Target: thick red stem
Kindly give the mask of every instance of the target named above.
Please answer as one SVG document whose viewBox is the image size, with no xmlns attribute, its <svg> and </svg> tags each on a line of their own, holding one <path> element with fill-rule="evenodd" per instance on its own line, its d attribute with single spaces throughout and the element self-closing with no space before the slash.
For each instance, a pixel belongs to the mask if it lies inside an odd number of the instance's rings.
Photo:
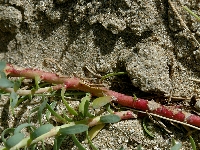
<svg viewBox="0 0 200 150">
<path fill-rule="evenodd" d="M 63 87 L 64 85 L 66 89 L 73 89 L 91 93 L 93 95 L 99 97 L 104 96 L 108 96 L 112 97 L 112 101 L 127 107 L 133 108 L 147 112 L 162 116 L 171 119 L 187 123 L 195 126 L 200 127 L 200 116 L 185 112 L 175 106 L 174 107 L 164 106 L 156 102 L 138 98 L 136 100 L 134 97 L 125 95 L 105 88 L 97 88 L 91 87 L 79 79 L 77 78 L 70 78 L 60 77 L 59 75 L 52 73 L 44 72 L 39 70 L 33 69 L 24 69 L 15 67 L 11 65 L 7 65 L 5 69 L 5 73 L 8 75 L 18 77 L 24 77 L 28 78 L 33 79 L 37 76 L 39 76 L 41 80 L 52 83 L 57 84 L 63 84 Z M 124 116 L 129 116 L 128 114 Z M 125 117 L 123 118 L 127 118 L 129 117 Z"/>
</svg>

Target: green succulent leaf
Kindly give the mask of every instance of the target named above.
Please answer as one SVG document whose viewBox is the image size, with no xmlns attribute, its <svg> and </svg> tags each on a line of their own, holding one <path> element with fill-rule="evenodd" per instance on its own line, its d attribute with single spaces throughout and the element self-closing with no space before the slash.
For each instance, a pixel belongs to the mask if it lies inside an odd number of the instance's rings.
<svg viewBox="0 0 200 150">
<path fill-rule="evenodd" d="M 101 107 L 111 102 L 111 97 L 109 96 L 103 96 L 105 97 L 101 97 L 97 98 L 94 100 L 92 105 L 94 109 L 100 108 Z"/>
<path fill-rule="evenodd" d="M 10 97 L 10 104 L 14 115 L 14 108 L 17 104 L 18 100 L 18 96 L 17 93 L 13 92 L 11 92 Z"/>
<path fill-rule="evenodd" d="M 69 122 L 73 122 L 73 119 L 67 116 L 66 112 L 64 111 L 62 112 L 64 119 L 65 117 L 65 120 Z"/>
<path fill-rule="evenodd" d="M 143 126 L 145 132 L 152 138 L 156 137 L 147 129 L 147 122 L 146 121 L 147 117 L 145 117 L 142 122 L 142 126 Z"/>
<path fill-rule="evenodd" d="M 83 116 L 84 114 L 84 107 L 87 100 L 86 99 L 82 99 L 80 104 L 79 107 L 79 111 Z"/>
<path fill-rule="evenodd" d="M 194 139 L 193 140 L 192 136 L 189 136 L 190 141 L 192 148 L 192 150 L 196 150 L 196 145 Z"/>
<path fill-rule="evenodd" d="M 84 105 L 84 112 L 83 113 L 84 117 L 86 117 L 89 111 L 88 109 L 89 107 L 89 101 L 87 99 Z"/>
<path fill-rule="evenodd" d="M 88 131 L 86 131 L 86 135 L 87 141 L 93 150 L 98 150 L 94 144 L 93 144 L 91 140 L 92 140 L 90 136 L 89 135 Z"/>
<path fill-rule="evenodd" d="M 18 80 L 15 82 L 14 83 L 13 87 L 15 92 L 20 88 L 21 84 L 22 83 Z"/>
<path fill-rule="evenodd" d="M 42 113 L 44 109 L 46 106 L 48 100 L 46 99 L 44 100 L 44 96 L 41 98 L 45 101 L 43 101 L 39 108 L 38 112 L 38 116 L 40 125 L 42 124 L 42 120 L 41 122 L 42 118 Z"/>
<path fill-rule="evenodd" d="M 40 87 L 39 86 L 39 84 L 41 80 L 39 76 L 35 76 L 35 83 L 36 89 L 37 91 Z"/>
<path fill-rule="evenodd" d="M 176 143 L 175 139 L 173 137 L 172 139 L 171 144 L 173 147 Z"/>
<path fill-rule="evenodd" d="M 180 150 L 182 146 L 182 144 L 180 143 L 175 144 L 174 146 L 172 146 L 170 150 Z"/>
<path fill-rule="evenodd" d="M 14 128 L 8 128 L 4 130 L 1 134 L 1 139 L 4 143 L 5 145 L 6 141 L 5 134 L 12 133 L 14 132 Z"/>
<path fill-rule="evenodd" d="M 66 137 L 66 135 L 60 135 L 56 137 L 55 137 L 54 141 L 53 150 L 59 150 L 61 145 L 63 141 Z"/>
<path fill-rule="evenodd" d="M 25 95 L 23 96 L 19 96 L 18 99 L 16 106 L 17 104 L 17 106 L 21 104 L 23 102 L 27 100 L 30 100 L 29 95 Z"/>
<path fill-rule="evenodd" d="M 6 144 L 5 144 L 7 148 L 10 148 L 14 146 L 20 142 L 24 137 L 24 134 L 22 133 L 19 133 L 15 134 L 9 138 L 8 139 L 6 142 Z"/>
<path fill-rule="evenodd" d="M 0 61 L 0 71 L 4 71 L 3 70 L 6 66 L 6 62 L 4 61 Z"/>
<path fill-rule="evenodd" d="M 0 72 L 0 78 L 6 78 L 6 76 L 5 72 L 1 71 Z"/>
<path fill-rule="evenodd" d="M 91 94 L 90 93 L 86 93 L 86 96 L 81 99 L 81 102 L 79 106 L 79 112 L 84 116 L 82 117 L 86 117 L 88 113 L 89 102 L 91 97 Z"/>
<path fill-rule="evenodd" d="M 69 126 L 71 127 L 61 128 L 59 131 L 59 133 L 63 135 L 75 134 L 80 133 L 81 133 L 88 130 L 89 127 L 87 125 L 81 124 L 76 124 L 78 125 Z"/>
<path fill-rule="evenodd" d="M 29 146 L 30 150 L 36 150 L 37 148 L 36 149 L 36 144 L 32 144 Z"/>
<path fill-rule="evenodd" d="M 30 139 L 33 140 L 46 133 L 50 131 L 53 127 L 53 125 L 51 124 L 46 124 L 44 125 L 43 125 L 38 128 L 32 133 L 31 132 Z"/>
<path fill-rule="evenodd" d="M 78 140 L 74 134 L 70 135 L 72 136 L 72 140 L 73 140 L 75 145 L 77 146 L 79 150 L 86 150 Z"/>
<path fill-rule="evenodd" d="M 110 115 L 101 116 L 100 119 L 101 122 L 104 123 L 115 123 L 120 121 L 122 119 L 120 117 L 114 114 L 110 114 Z"/>
<path fill-rule="evenodd" d="M 110 104 L 109 103 L 105 105 L 106 110 L 111 114 L 115 113 L 114 112 L 110 107 Z"/>
<path fill-rule="evenodd" d="M 9 88 L 13 87 L 13 82 L 12 82 L 9 80 L 5 78 L 0 78 L 0 87 L 3 88 Z"/>
<path fill-rule="evenodd" d="M 89 136 L 91 140 L 95 137 L 96 137 L 96 136 L 101 130 L 105 125 L 104 123 L 100 124 L 99 124 L 91 128 L 92 129 L 88 131 L 88 136 Z"/>
<path fill-rule="evenodd" d="M 64 88 L 62 88 L 61 92 L 61 96 L 62 100 L 66 107 L 69 112 L 74 115 L 76 116 L 79 114 L 76 112 L 77 111 L 73 109 L 67 102 L 64 97 L 64 96 L 66 89 Z"/>
<path fill-rule="evenodd" d="M 24 123 L 20 125 L 14 130 L 14 134 L 20 133 L 22 129 L 28 127 L 33 126 L 34 125 L 30 123 Z"/>
<path fill-rule="evenodd" d="M 68 121 L 64 120 L 66 119 L 64 118 L 52 109 L 50 105 L 48 104 L 46 104 L 46 106 L 49 112 L 50 111 L 53 115 L 53 116 L 61 120 L 61 121 L 66 123 Z"/>
<path fill-rule="evenodd" d="M 47 108 L 46 113 L 46 117 L 48 121 L 49 121 L 49 120 L 51 116 L 51 110 L 50 112 Z M 53 102 L 48 106 L 50 106 L 53 111 L 57 103 L 55 100 L 54 102 Z"/>
</svg>

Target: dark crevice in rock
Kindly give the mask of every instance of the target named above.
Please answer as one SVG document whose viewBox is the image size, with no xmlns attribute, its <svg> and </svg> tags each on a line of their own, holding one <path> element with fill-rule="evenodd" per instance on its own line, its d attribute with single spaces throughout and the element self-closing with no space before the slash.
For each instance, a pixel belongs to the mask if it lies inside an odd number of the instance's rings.
<svg viewBox="0 0 200 150">
<path fill-rule="evenodd" d="M 34 21 L 38 22 L 39 27 L 39 31 L 38 32 L 41 36 L 44 40 L 45 39 L 49 37 L 53 31 L 54 31 L 63 24 L 61 23 L 63 22 L 58 22 L 54 23 L 50 22 L 46 15 L 42 12 L 39 12 L 38 15 L 37 19 Z"/>
<path fill-rule="evenodd" d="M 101 54 L 104 55 L 108 54 L 112 52 L 115 45 L 116 41 L 118 37 L 118 35 L 114 34 L 110 31 L 105 29 L 100 23 L 97 23 L 92 26 L 94 33 L 95 37 L 94 42 L 100 49 Z"/>
<path fill-rule="evenodd" d="M 7 45 L 8 45 L 10 41 L 14 39 L 16 35 L 16 33 L 4 32 L 3 33 L 0 29 L 0 54 L 2 52 L 6 52 L 8 50 Z"/>
<path fill-rule="evenodd" d="M 145 31 L 140 35 L 142 36 L 137 35 L 130 31 L 131 30 L 127 28 L 118 35 L 121 36 L 123 39 L 125 43 L 128 48 L 133 47 L 139 42 L 143 41 L 142 40 L 147 38 L 151 36 L 153 32 L 149 30 L 150 31 Z"/>
</svg>

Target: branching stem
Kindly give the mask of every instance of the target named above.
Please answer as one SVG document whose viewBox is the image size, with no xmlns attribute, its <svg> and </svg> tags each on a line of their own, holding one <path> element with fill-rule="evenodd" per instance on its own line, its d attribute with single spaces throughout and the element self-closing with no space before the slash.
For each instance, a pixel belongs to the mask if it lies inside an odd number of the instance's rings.
<svg viewBox="0 0 200 150">
<path fill-rule="evenodd" d="M 80 90 L 86 92 L 91 93 L 91 95 L 99 97 L 106 96 L 110 96 L 111 98 L 111 102 L 117 103 L 123 106 L 136 109 L 139 110 L 157 115 L 163 117 L 177 121 L 187 124 L 189 124 L 193 126 L 200 127 L 200 116 L 189 113 L 181 109 L 176 106 L 165 106 L 158 103 L 154 101 L 150 101 L 143 99 L 140 98 L 134 99 L 134 97 L 125 95 L 108 89 L 99 87 L 100 88 L 95 88 L 90 86 L 83 81 L 77 78 L 69 78 L 63 77 L 53 73 L 50 73 L 34 69 L 25 69 L 16 67 L 9 64 L 7 64 L 5 69 L 5 73 L 8 75 L 16 77 L 23 77 L 31 79 L 35 79 L 35 76 L 39 76 L 41 80 L 42 81 L 57 84 L 60 86 L 62 85 L 64 86 L 66 90 L 71 89 L 76 90 Z"/>
</svg>

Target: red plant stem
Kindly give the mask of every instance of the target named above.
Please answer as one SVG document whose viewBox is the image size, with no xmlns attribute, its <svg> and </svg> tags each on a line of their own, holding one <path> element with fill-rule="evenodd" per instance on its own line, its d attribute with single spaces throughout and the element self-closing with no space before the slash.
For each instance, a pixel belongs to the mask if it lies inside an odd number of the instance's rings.
<svg viewBox="0 0 200 150">
<path fill-rule="evenodd" d="M 92 88 L 88 85 L 82 81 L 78 78 L 67 78 L 62 76 L 56 75 L 58 74 L 46 72 L 35 69 L 26 68 L 26 69 L 13 66 L 14 65 L 7 64 L 4 70 L 7 76 L 8 75 L 14 77 L 25 77 L 29 79 L 35 79 L 36 76 L 39 76 L 40 78 L 40 80 L 51 83 L 56 84 L 63 84 L 63 87 L 64 85 L 66 89 L 74 89 L 83 91 L 88 92 L 90 91 L 90 93 L 96 96 L 103 96 L 102 94 L 103 89 L 93 88 Z"/>
<path fill-rule="evenodd" d="M 118 112 L 114 112 L 114 114 L 119 116 L 121 119 L 122 120 L 130 119 L 134 118 L 138 118 L 138 113 L 134 113 L 131 111 L 122 111 Z"/>
<path fill-rule="evenodd" d="M 121 120 L 131 119 L 139 117 L 138 116 L 138 114 L 136 113 L 132 113 L 134 112 L 127 110 L 129 111 L 126 111 L 114 112 L 115 115 L 119 116 Z M 83 121 L 86 121 L 86 124 L 90 127 L 103 123 L 100 121 L 100 116 L 94 118 L 90 118 L 86 120 Z M 85 122 L 80 121 L 79 123 L 83 123 Z"/>
<path fill-rule="evenodd" d="M 115 102 L 124 106 L 144 111 L 145 112 L 152 113 L 164 117 L 178 121 L 182 122 L 199 127 L 200 127 L 200 116 L 185 112 L 178 108 L 174 106 L 175 107 L 168 106 L 164 106 L 160 104 L 153 101 L 149 101 L 144 99 L 140 99 L 140 98 L 135 99 L 131 96 L 129 96 L 104 88 L 97 88 L 91 87 L 87 84 L 77 78 L 72 78 L 60 77 L 59 75 L 38 70 L 34 69 L 28 69 L 18 68 L 8 64 L 5 69 L 5 73 L 8 75 L 16 77 L 24 77 L 28 78 L 33 79 L 37 76 L 39 76 L 42 81 L 44 81 L 56 84 L 63 84 L 63 87 L 64 85 L 66 89 L 73 89 L 91 93 L 94 96 L 100 97 L 103 96 L 112 96 L 111 101 Z"/>
</svg>

